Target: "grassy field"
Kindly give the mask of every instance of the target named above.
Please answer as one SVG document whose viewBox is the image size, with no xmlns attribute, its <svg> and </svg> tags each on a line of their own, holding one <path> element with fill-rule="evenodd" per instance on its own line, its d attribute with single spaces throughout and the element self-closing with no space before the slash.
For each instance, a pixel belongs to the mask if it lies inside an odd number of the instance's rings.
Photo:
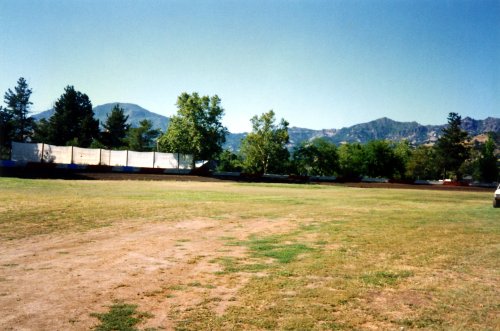
<svg viewBox="0 0 500 331">
<path fill-rule="evenodd" d="M 248 225 L 263 220 L 283 224 L 282 229 L 272 233 L 265 231 L 249 234 L 228 231 L 217 238 L 225 247 L 209 262 L 220 267 L 212 276 L 214 285 L 192 282 L 183 286 L 171 287 L 165 297 L 182 296 L 186 287 L 202 287 L 207 291 L 221 284 L 245 280 L 222 313 L 213 310 L 213 303 L 224 299 L 211 296 L 185 309 L 173 307 L 167 313 L 176 330 L 260 330 L 415 329 L 500 330 L 500 212 L 491 207 L 492 193 L 470 192 L 346 188 L 340 186 L 173 182 L 23 180 L 0 178 L 0 241 L 12 243 L 45 235 L 83 233 L 99 228 L 112 230 L 116 224 L 173 224 L 180 220 L 211 219 L 223 225 L 230 222 Z M 122 306 L 128 308 L 128 317 L 134 311 L 129 309 L 139 303 L 130 301 L 113 306 L 111 302 L 101 302 L 113 311 Z M 131 329 L 143 327 L 149 312 L 139 305 L 142 315 Z M 237 248 L 245 252 L 244 256 L 232 256 L 225 253 Z"/>
</svg>

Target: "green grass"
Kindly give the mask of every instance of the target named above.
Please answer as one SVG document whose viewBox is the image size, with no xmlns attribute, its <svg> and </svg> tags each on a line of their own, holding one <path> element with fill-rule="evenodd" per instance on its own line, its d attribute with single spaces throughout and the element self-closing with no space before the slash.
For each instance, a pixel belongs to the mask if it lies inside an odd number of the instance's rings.
<svg viewBox="0 0 500 331">
<path fill-rule="evenodd" d="M 306 245 L 298 243 L 283 243 L 288 236 L 270 236 L 266 237 L 252 237 L 249 241 L 239 243 L 242 245 L 248 246 L 254 257 L 263 258 L 270 258 L 274 259 L 280 263 L 289 263 L 296 259 L 301 254 L 311 251 L 312 249 Z"/>
<path fill-rule="evenodd" d="M 145 319 L 153 316 L 147 313 L 137 311 L 137 306 L 135 305 L 123 303 L 116 303 L 111 306 L 109 311 L 105 313 L 94 313 L 90 315 L 99 320 L 101 324 L 94 328 L 95 331 L 135 331 L 139 330 L 135 326 Z"/>
<path fill-rule="evenodd" d="M 147 182 L 91 182 L 27 180 L 0 178 L 0 240 L 15 240 L 40 234 L 84 231 L 121 222 L 148 223 L 207 218 L 219 221 L 222 227 L 232 224 L 251 224 L 264 220 L 286 225 L 277 233 L 240 233 L 236 225 L 216 238 L 225 245 L 211 261 L 221 266 L 221 271 L 213 273 L 213 279 L 169 287 L 178 299 L 191 289 L 209 291 L 227 283 L 243 284 L 222 314 L 217 314 L 213 308 L 221 299 L 207 300 L 186 310 L 170 312 L 177 330 L 336 330 L 369 329 L 494 330 L 500 328 L 500 246 L 499 210 L 491 207 L 492 192 L 482 192 L 362 189 L 338 186 L 258 184 Z M 231 249 L 244 251 L 236 257 L 230 255 Z M 179 244 L 190 242 L 185 238 L 177 238 Z"/>
</svg>

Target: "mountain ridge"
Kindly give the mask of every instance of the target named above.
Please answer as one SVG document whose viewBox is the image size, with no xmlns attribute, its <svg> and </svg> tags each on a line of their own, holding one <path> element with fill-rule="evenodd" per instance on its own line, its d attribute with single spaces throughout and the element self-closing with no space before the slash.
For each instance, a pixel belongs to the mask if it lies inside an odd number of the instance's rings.
<svg viewBox="0 0 500 331">
<path fill-rule="evenodd" d="M 399 122 L 385 117 L 371 121 L 337 129 L 327 129 L 317 130 L 292 126 L 288 129 L 290 138 L 290 142 L 289 147 L 292 148 L 304 141 L 309 141 L 316 138 L 324 138 L 336 144 L 359 142 L 363 144 L 376 139 L 395 141 L 408 140 L 412 145 L 433 144 L 438 140 L 447 124 L 435 125 L 422 125 L 415 121 L 409 122 Z M 477 136 L 489 132 L 493 132 L 500 133 L 500 118 L 488 117 L 483 120 L 477 120 L 469 117 L 462 118 L 462 129 L 468 132 L 471 137 Z M 239 133 L 237 134 L 230 134 L 227 138 L 225 147 L 233 151 L 239 150 L 240 141 L 247 133 Z"/>
<path fill-rule="evenodd" d="M 337 129 L 324 129 L 318 130 L 298 127 L 294 126 L 289 128 L 290 143 L 288 147 L 292 148 L 304 141 L 309 141 L 315 138 L 324 138 L 336 144 L 357 142 L 362 143 L 377 139 L 395 141 L 408 140 L 412 145 L 433 144 L 438 140 L 446 124 L 436 125 L 422 125 L 415 121 L 407 122 L 399 122 L 386 117 L 383 117 L 375 120 Z M 101 123 L 105 122 L 107 115 L 117 103 L 124 109 L 124 114 L 129 116 L 129 123 L 133 126 L 138 126 L 140 121 L 144 119 L 152 120 L 154 128 L 159 128 L 165 133 L 170 120 L 168 117 L 152 112 L 135 104 L 129 103 L 112 102 L 97 106 L 93 108 L 95 116 Z M 471 137 L 490 132 L 500 133 L 500 118 L 488 117 L 483 120 L 477 120 L 466 116 L 462 121 L 462 129 L 468 132 Z M 233 151 L 239 151 L 241 140 L 249 133 L 243 132 L 241 133 L 228 133 L 224 147 Z M 51 109 L 33 116 L 37 120 L 50 117 L 55 110 Z"/>
</svg>

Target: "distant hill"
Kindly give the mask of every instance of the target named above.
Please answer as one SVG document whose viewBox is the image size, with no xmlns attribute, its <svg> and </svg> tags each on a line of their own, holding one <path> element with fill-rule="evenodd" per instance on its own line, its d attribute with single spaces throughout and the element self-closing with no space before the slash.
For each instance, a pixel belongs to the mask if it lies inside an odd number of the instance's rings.
<svg viewBox="0 0 500 331">
<path fill-rule="evenodd" d="M 483 120 L 477 120 L 467 117 L 462 120 L 462 128 L 467 131 L 468 131 L 471 136 L 479 135 L 485 133 L 489 132 L 493 132 L 500 133 L 500 118 L 489 117 Z"/>
<path fill-rule="evenodd" d="M 247 133 L 229 133 L 226 137 L 226 141 L 223 146 L 224 149 L 228 149 L 233 152 L 239 151 L 241 144 L 241 140 L 247 136 Z"/>
<path fill-rule="evenodd" d="M 293 127 L 289 128 L 290 143 L 288 147 L 292 148 L 304 141 L 309 141 L 313 139 L 322 137 L 336 144 L 358 142 L 363 144 L 373 140 L 385 140 L 396 141 L 407 140 L 414 145 L 429 144 L 435 143 L 441 135 L 442 130 L 447 125 L 422 125 L 416 122 L 399 122 L 386 118 L 381 118 L 376 120 L 339 129 L 334 129 L 314 130 L 305 128 Z M 495 132 L 500 133 L 500 118 L 489 117 L 483 120 L 477 120 L 467 117 L 462 120 L 462 128 L 468 132 L 471 137 L 477 136 L 490 132 Z M 241 138 L 245 137 L 246 133 L 240 133 L 236 134 L 229 134 L 225 147 L 235 151 L 239 150 Z"/>
<path fill-rule="evenodd" d="M 124 110 L 124 115 L 129 116 L 128 121 L 133 127 L 139 127 L 139 122 L 145 119 L 150 120 L 153 124 L 153 128 L 158 128 L 165 132 L 170 120 L 169 118 L 149 111 L 135 104 L 114 102 L 97 106 L 93 108 L 94 113 L 94 117 L 100 121 L 101 125 L 106 121 L 107 116 L 116 104 L 119 104 Z M 47 119 L 53 115 L 55 109 L 51 109 L 32 116 L 37 120 L 44 118 Z"/>
<path fill-rule="evenodd" d="M 422 125 L 416 122 L 398 122 L 385 117 L 376 120 L 336 130 L 314 130 L 298 128 L 293 128 L 289 129 L 291 142 L 309 140 L 318 137 L 323 137 L 337 144 L 345 142 L 356 142 L 365 143 L 369 141 L 379 139 L 395 141 L 407 140 L 414 145 L 431 144 L 437 141 L 446 125 Z M 483 120 L 477 120 L 467 117 L 462 120 L 462 129 L 468 132 L 471 137 L 490 132 L 500 132 L 500 118 L 489 117 Z"/>
<path fill-rule="evenodd" d="M 438 138 L 441 131 L 444 125 L 433 125 L 423 126 L 416 122 L 398 122 L 385 117 L 372 121 L 356 125 L 338 130 L 328 139 L 336 143 L 351 142 L 356 142 L 365 143 L 372 140 L 387 140 L 396 141 L 407 140 L 411 143 L 416 145 L 435 142 Z"/>
</svg>

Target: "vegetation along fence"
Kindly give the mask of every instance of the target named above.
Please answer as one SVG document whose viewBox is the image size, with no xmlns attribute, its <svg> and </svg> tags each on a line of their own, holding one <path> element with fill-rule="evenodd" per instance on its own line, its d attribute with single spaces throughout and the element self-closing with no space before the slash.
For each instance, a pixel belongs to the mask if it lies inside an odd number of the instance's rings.
<svg viewBox="0 0 500 331">
<path fill-rule="evenodd" d="M 57 146 L 40 143 L 22 143 L 12 142 L 12 149 L 11 160 L 18 162 L 39 162 L 65 164 L 92 165 L 117 166 L 148 168 L 177 169 L 192 169 L 193 156 L 184 154 L 172 153 L 148 152 L 139 152 L 124 150 L 113 150 L 82 148 L 71 146 Z"/>
</svg>

